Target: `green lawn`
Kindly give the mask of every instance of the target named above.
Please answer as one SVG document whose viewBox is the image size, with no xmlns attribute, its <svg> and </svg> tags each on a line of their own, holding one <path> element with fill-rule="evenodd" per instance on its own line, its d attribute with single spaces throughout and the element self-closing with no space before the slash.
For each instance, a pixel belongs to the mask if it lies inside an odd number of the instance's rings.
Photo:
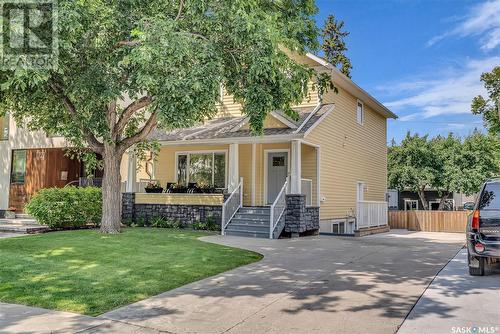
<svg viewBox="0 0 500 334">
<path fill-rule="evenodd" d="M 36 306 L 50 309 L 70 311 L 90 315 L 97 315 L 116 308 L 160 293 L 261 259 L 261 255 L 248 251 L 207 243 L 196 239 L 206 234 L 201 232 L 160 229 L 130 228 L 118 235 L 101 235 L 97 231 L 87 230 L 58 232 L 6 239 L 0 239 L 0 301 Z"/>
</svg>

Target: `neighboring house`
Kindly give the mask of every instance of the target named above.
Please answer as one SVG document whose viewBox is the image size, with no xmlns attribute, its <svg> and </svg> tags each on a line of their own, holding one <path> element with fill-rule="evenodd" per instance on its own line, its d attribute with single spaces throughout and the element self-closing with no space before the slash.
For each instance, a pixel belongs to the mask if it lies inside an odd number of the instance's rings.
<svg viewBox="0 0 500 334">
<path fill-rule="evenodd" d="M 124 217 L 149 219 L 155 216 L 192 220 L 203 219 L 208 215 L 222 216 L 224 232 L 235 235 L 278 236 L 285 225 L 284 231 L 290 234 L 299 234 L 317 230 L 321 220 L 321 233 L 355 233 L 353 229 L 386 224 L 387 154 L 386 140 L 387 120 L 397 116 L 332 66 L 316 56 L 295 56 L 297 61 L 307 64 L 317 71 L 330 73 L 339 93 L 329 91 L 321 100 L 316 91 L 311 90 L 309 98 L 295 108 L 299 116 L 298 120 L 292 120 L 279 111 L 270 113 L 264 123 L 263 136 L 254 136 L 250 131 L 247 117 L 241 114 L 241 107 L 228 95 L 224 95 L 221 111 L 217 118 L 195 127 L 168 132 L 157 131 L 151 136 L 162 143 L 154 174 L 161 186 L 175 193 L 178 182 L 186 186 L 190 183 L 223 189 L 235 194 L 228 200 L 223 194 L 136 194 L 126 198 Z M 135 163 L 132 156 L 129 163 L 129 192 L 133 190 L 133 167 Z M 224 213 L 218 210 L 225 200 Z"/>
<path fill-rule="evenodd" d="M 423 210 L 424 207 L 417 193 L 409 190 L 399 191 L 390 189 L 392 190 L 388 190 L 388 197 L 389 209 L 394 210 Z M 450 193 L 447 197 L 443 210 L 449 211 L 454 210 L 462 210 L 465 202 L 475 202 L 475 195 L 469 196 L 459 193 Z M 426 199 L 429 205 L 431 210 L 438 210 L 441 198 L 438 190 L 428 189 L 425 192 Z"/>
<path fill-rule="evenodd" d="M 355 229 L 369 228 L 387 224 L 387 204 L 385 200 L 387 185 L 387 150 L 386 143 L 387 119 L 397 116 L 332 66 L 316 56 L 308 54 L 304 56 L 294 56 L 296 61 L 306 64 L 317 71 L 329 73 L 338 90 L 338 94 L 330 90 L 322 98 L 311 88 L 308 98 L 295 109 L 300 117 L 296 120 L 289 119 L 281 110 L 270 113 L 264 123 L 264 135 L 255 137 L 250 131 L 248 120 L 241 112 L 241 106 L 225 93 L 218 117 L 192 128 L 170 131 L 155 131 L 151 137 L 158 140 L 162 146 L 158 157 L 147 173 L 137 170 L 135 156 L 125 154 L 122 164 L 123 198 L 124 204 L 122 212 L 124 219 L 151 219 L 156 216 L 190 222 L 213 217 L 222 222 L 223 232 L 228 234 L 278 237 L 282 232 L 293 235 L 318 232 L 319 226 L 324 233 L 354 233 Z M 50 137 L 20 129 L 10 119 L 6 139 L 0 141 L 1 168 L 0 173 L 0 211 L 14 206 L 19 212 L 32 195 L 41 188 L 71 184 L 85 184 L 83 165 L 64 156 L 64 149 L 68 146 L 62 137 Z M 144 194 L 145 179 L 154 179 L 170 193 L 156 194 Z"/>
</svg>

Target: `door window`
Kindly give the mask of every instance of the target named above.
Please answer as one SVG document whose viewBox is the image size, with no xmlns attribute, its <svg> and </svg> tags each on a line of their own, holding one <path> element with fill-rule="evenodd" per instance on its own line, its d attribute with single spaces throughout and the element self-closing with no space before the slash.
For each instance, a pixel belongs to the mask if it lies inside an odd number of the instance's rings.
<svg viewBox="0 0 500 334">
<path fill-rule="evenodd" d="M 12 158 L 11 179 L 11 183 L 24 184 L 25 182 L 26 169 L 27 151 L 25 150 L 14 150 L 12 153 Z"/>
</svg>

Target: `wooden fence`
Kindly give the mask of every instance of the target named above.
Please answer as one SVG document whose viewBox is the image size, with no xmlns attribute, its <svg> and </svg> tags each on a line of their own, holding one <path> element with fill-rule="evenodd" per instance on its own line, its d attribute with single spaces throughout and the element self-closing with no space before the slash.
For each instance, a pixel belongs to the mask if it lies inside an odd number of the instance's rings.
<svg viewBox="0 0 500 334">
<path fill-rule="evenodd" d="M 464 232 L 467 224 L 468 211 L 426 211 L 422 210 L 404 211 L 397 211 L 389 210 L 388 222 L 391 229 L 407 229 L 413 231 L 440 232 Z"/>
</svg>

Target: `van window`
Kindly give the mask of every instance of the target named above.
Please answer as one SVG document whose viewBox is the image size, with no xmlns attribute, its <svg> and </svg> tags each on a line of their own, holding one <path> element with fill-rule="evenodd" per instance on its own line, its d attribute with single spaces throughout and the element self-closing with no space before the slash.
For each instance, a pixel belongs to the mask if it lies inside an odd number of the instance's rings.
<svg viewBox="0 0 500 334">
<path fill-rule="evenodd" d="M 500 210 L 500 183 L 491 183 L 486 185 L 481 196 L 479 204 L 479 210 Z"/>
</svg>

